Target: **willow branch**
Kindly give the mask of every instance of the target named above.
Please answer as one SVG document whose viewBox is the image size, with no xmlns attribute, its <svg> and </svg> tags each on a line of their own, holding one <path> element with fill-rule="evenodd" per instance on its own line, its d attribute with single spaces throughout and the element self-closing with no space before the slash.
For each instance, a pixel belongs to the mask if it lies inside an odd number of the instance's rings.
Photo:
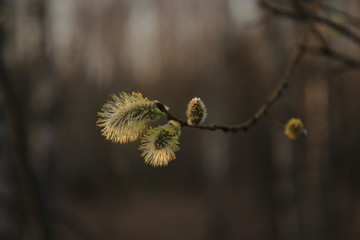
<svg viewBox="0 0 360 240">
<path fill-rule="evenodd" d="M 304 53 L 317 54 L 327 57 L 340 62 L 348 66 L 356 68 L 360 68 L 360 61 L 354 59 L 344 54 L 337 52 L 330 47 L 321 33 L 312 23 L 316 22 L 324 24 L 340 32 L 342 35 L 351 40 L 360 46 L 360 36 L 348 28 L 324 17 L 320 16 L 315 13 L 306 11 L 303 7 L 298 9 L 296 3 L 295 6 L 296 10 L 293 10 L 277 6 L 265 0 L 260 0 L 260 4 L 267 10 L 276 15 L 285 17 L 301 21 L 309 21 L 311 30 L 314 33 L 321 43 L 322 47 L 309 47 L 302 43 L 301 42 L 296 45 L 291 56 L 282 78 L 278 84 L 274 89 L 265 102 L 253 115 L 252 117 L 245 121 L 234 125 L 220 125 L 216 124 L 204 125 L 195 125 L 197 126 L 190 125 L 186 122 L 179 119 L 170 113 L 163 104 L 157 103 L 159 109 L 165 113 L 168 120 L 174 120 L 180 122 L 183 127 L 188 127 L 206 130 L 219 130 L 235 132 L 242 130 L 246 131 L 251 127 L 258 122 L 259 119 L 267 114 L 267 112 L 271 107 L 281 96 L 283 92 L 287 87 L 290 79 Z"/>
<path fill-rule="evenodd" d="M 284 91 L 287 87 L 288 83 L 294 72 L 304 52 L 304 49 L 300 47 L 300 43 L 298 43 L 293 50 L 290 59 L 286 68 L 283 76 L 277 86 L 273 90 L 263 105 L 260 106 L 258 110 L 254 113 L 252 117 L 245 121 L 234 125 L 220 125 L 216 124 L 204 125 L 190 125 L 186 122 L 179 119 L 173 115 L 167 110 L 163 104 L 157 103 L 158 108 L 166 114 L 168 120 L 173 120 L 177 121 L 181 123 L 182 127 L 188 127 L 205 130 L 221 130 L 225 132 L 236 132 L 240 130 L 247 131 L 251 127 L 256 124 L 261 117 L 265 116 L 270 108 L 281 96 Z"/>
</svg>

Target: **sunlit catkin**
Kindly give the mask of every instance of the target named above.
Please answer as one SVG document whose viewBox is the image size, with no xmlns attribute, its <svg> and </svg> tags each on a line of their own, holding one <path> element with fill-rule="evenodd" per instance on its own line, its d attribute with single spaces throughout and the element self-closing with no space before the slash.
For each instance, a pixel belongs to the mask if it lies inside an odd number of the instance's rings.
<svg viewBox="0 0 360 240">
<path fill-rule="evenodd" d="M 143 97 L 141 93 L 136 92 L 130 93 L 120 92 L 118 97 L 115 93 L 112 97 L 113 101 L 109 101 L 103 105 L 101 112 L 98 113 L 99 118 L 96 124 L 103 129 L 101 129 L 102 134 L 106 139 L 114 142 L 123 143 L 134 141 L 144 132 L 149 122 L 159 119 L 164 114 L 156 106 L 154 102 Z"/>
<path fill-rule="evenodd" d="M 141 143 L 142 143 L 139 149 L 142 153 L 141 155 L 144 159 L 145 163 L 155 167 L 162 166 L 167 166 L 170 161 L 176 158 L 175 152 L 179 150 L 179 139 L 181 126 L 178 122 L 171 120 L 167 125 L 149 129 L 143 137 L 142 136 Z"/>
<path fill-rule="evenodd" d="M 296 118 L 292 118 L 285 124 L 284 129 L 284 134 L 291 139 L 295 139 L 299 137 L 302 133 L 306 133 L 303 122 L 302 123 L 301 119 Z"/>
<path fill-rule="evenodd" d="M 196 98 L 191 99 L 189 103 L 188 104 L 186 113 L 187 117 L 187 123 L 190 125 L 197 125 L 203 122 L 205 119 L 207 115 L 207 111 L 205 107 L 205 105 L 200 98 L 194 97 Z"/>
</svg>

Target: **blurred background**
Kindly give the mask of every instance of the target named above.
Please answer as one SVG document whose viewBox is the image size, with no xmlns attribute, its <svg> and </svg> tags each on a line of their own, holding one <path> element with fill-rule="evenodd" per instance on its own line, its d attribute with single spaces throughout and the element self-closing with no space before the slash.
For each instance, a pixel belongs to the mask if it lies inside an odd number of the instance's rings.
<svg viewBox="0 0 360 240">
<path fill-rule="evenodd" d="M 2 60 L 0 77 L 9 84 L 3 84 L 0 94 L 0 239 L 108 239 L 160 240 L 237 239 L 265 240 L 280 239 L 360 239 L 360 146 L 359 131 L 360 72 L 326 58 L 307 55 L 302 59 L 286 92 L 270 111 L 271 116 L 282 121 L 299 116 L 304 122 L 309 133 L 292 142 L 284 135 L 282 124 L 264 118 L 247 132 L 229 133 L 183 128 L 178 158 L 162 169 L 143 164 L 138 148 L 139 142 L 120 145 L 105 140 L 96 124 L 98 112 L 113 93 L 139 91 L 145 96 L 169 106 L 172 113 L 184 120 L 187 102 L 194 97 L 201 97 L 208 109 L 206 123 L 233 124 L 247 120 L 264 102 L 282 76 L 292 48 L 301 33 L 299 25 L 291 20 L 270 15 L 252 0 L 2 0 L 0 9 Z M 326 39 L 334 48 L 355 58 L 360 56 L 360 48 L 332 30 L 319 25 Z M 330 1 L 323 2 L 355 16 L 360 15 L 360 2 L 356 0 Z M 343 16 L 328 9 L 323 14 L 346 25 Z M 287 0 L 272 0 L 282 6 L 290 6 Z M 26 177 L 26 168 L 34 174 Z"/>
</svg>

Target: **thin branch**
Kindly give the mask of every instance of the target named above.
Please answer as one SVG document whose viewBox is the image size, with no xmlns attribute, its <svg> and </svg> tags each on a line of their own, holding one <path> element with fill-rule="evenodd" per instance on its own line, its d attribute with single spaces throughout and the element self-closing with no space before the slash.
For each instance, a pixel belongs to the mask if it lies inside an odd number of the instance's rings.
<svg viewBox="0 0 360 240">
<path fill-rule="evenodd" d="M 300 0 L 292 0 L 291 2 L 296 12 L 297 13 L 302 16 L 303 16 L 304 20 L 305 21 L 309 23 L 307 24 L 311 31 L 325 49 L 326 49 L 330 48 L 328 43 L 318 28 L 315 24 L 312 24 L 316 21 L 313 18 L 313 16 L 306 8 Z"/>
<path fill-rule="evenodd" d="M 260 4 L 263 8 L 267 10 L 273 14 L 279 16 L 290 18 L 298 20 L 302 18 L 304 18 L 305 17 L 296 12 L 290 9 L 278 6 L 276 6 L 273 4 L 269 2 L 264 0 L 260 0 Z"/>
<path fill-rule="evenodd" d="M 283 92 L 287 87 L 290 79 L 304 52 L 304 49 L 300 47 L 300 44 L 298 43 L 293 50 L 292 54 L 289 61 L 284 74 L 282 78 L 278 84 L 274 89 L 265 102 L 253 115 L 252 117 L 245 121 L 238 124 L 232 125 L 219 125 L 215 124 L 207 125 L 195 125 L 197 126 L 188 125 L 187 122 L 181 120 L 172 115 L 170 112 L 168 112 L 164 105 L 160 103 L 157 103 L 158 108 L 162 111 L 167 115 L 168 120 L 174 120 L 180 122 L 183 127 L 188 127 L 200 129 L 205 130 L 221 130 L 225 132 L 236 132 L 240 130 L 247 131 L 251 127 L 256 124 L 261 117 L 265 116 L 270 108 L 281 96 Z"/>
<path fill-rule="evenodd" d="M 340 62 L 348 67 L 356 68 L 360 68 L 360 61 L 352 58 L 348 56 L 345 54 L 340 53 L 333 50 L 315 24 L 314 25 L 315 20 L 314 20 L 312 15 L 303 7 L 301 2 L 298 0 L 293 0 L 294 6 L 300 13 L 307 17 L 310 21 L 309 26 L 314 35 L 315 35 L 320 42 L 322 46 L 323 47 L 311 47 L 301 43 L 300 47 L 304 49 L 306 53 L 318 55 L 322 55 L 323 56 Z M 333 12 L 337 9 L 332 8 Z"/>
<path fill-rule="evenodd" d="M 304 49 L 305 52 L 309 54 L 323 56 L 339 62 L 349 67 L 360 69 L 360 60 L 354 59 L 345 54 L 336 51 L 330 48 L 312 47 L 304 45 L 299 46 Z"/>
<path fill-rule="evenodd" d="M 330 46 L 322 34 L 319 30 L 316 25 L 310 23 L 310 26 L 311 30 L 321 43 L 323 47 L 325 50 L 329 50 L 330 48 Z"/>
<path fill-rule="evenodd" d="M 315 22 L 324 24 L 336 30 L 344 36 L 355 43 L 360 46 L 360 36 L 348 28 L 329 19 L 322 16 L 316 15 L 312 13 L 307 12 L 307 14 L 302 14 L 296 11 L 294 11 L 290 9 L 277 6 L 265 0 L 261 0 L 260 3 L 263 8 L 278 16 L 284 17 L 301 21 L 308 20 L 310 17 L 310 20 L 315 21 Z"/>
<path fill-rule="evenodd" d="M 347 22 L 348 23 L 354 26 L 359 27 L 360 27 L 360 18 L 354 16 L 344 11 L 338 9 L 332 6 L 322 3 L 320 3 L 321 8 L 323 8 L 323 10 L 335 13 L 340 15 L 346 18 Z"/>
<path fill-rule="evenodd" d="M 360 36 L 348 28 L 329 19 L 319 16 L 312 16 L 314 21 L 325 24 L 330 27 L 334 29 L 340 33 L 345 37 L 346 37 L 350 40 L 351 40 L 355 43 L 360 46 Z"/>
</svg>

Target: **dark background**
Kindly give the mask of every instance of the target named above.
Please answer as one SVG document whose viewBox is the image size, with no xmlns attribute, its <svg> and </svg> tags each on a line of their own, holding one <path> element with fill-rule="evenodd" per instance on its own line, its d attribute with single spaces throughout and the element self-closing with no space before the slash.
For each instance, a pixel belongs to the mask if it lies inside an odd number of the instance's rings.
<svg viewBox="0 0 360 240">
<path fill-rule="evenodd" d="M 245 240 L 288 239 L 360 239 L 360 233 L 360 161 L 359 121 L 360 72 L 326 58 L 305 55 L 290 82 L 290 86 L 270 111 L 271 116 L 285 122 L 292 117 L 301 117 L 309 133 L 292 142 L 284 135 L 282 125 L 265 117 L 247 132 L 228 133 L 182 128 L 181 149 L 177 154 L 177 159 L 164 168 L 154 168 L 143 163 L 138 147 L 139 142 L 120 145 L 106 141 L 96 125 L 97 113 L 113 93 L 139 91 L 148 98 L 158 100 L 169 107 L 173 114 L 184 120 L 187 102 L 194 97 L 201 97 L 208 109 L 206 123 L 233 124 L 246 120 L 262 105 L 283 74 L 292 48 L 302 31 L 302 27 L 294 21 L 269 15 L 253 0 L 26 0 L 9 0 L 1 2 L 0 18 L 3 28 L 2 63 L 2 78 L 7 78 L 18 105 L 20 124 L 15 121 L 6 106 L 6 89 L 0 94 L 0 239 L 36 239 L 22 203 L 24 194 L 16 165 L 16 137 L 11 129 L 24 125 L 20 135 L 26 143 L 25 159 L 33 172 L 40 191 L 39 204 L 43 210 L 47 230 L 53 239 L 127 239 L 172 239 L 241 239 Z M 318 26 L 326 39 L 334 48 L 355 58 L 360 56 L 360 48 L 333 30 L 322 26 Z M 356 17 L 360 15 L 360 2 L 356 0 L 323 1 Z M 323 14 L 346 26 L 346 20 L 340 15 L 329 11 Z M 288 7 L 288 1 L 274 1 Z"/>
</svg>

